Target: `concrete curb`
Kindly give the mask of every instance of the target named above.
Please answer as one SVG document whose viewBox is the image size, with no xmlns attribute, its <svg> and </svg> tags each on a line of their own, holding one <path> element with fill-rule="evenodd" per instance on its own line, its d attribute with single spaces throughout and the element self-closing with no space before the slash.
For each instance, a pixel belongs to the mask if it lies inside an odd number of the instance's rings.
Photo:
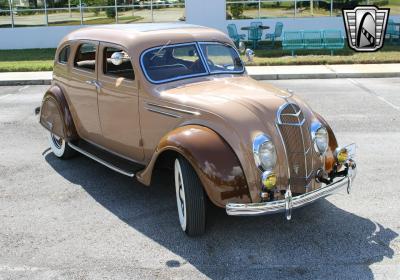
<svg viewBox="0 0 400 280">
<path fill-rule="evenodd" d="M 43 79 L 41 80 L 12 80 L 6 81 L 0 80 L 0 86 L 15 86 L 32 85 L 49 85 L 51 84 L 51 80 L 47 79 Z"/>
<path fill-rule="evenodd" d="M 253 79 L 258 80 L 274 80 L 297 79 L 324 79 L 347 78 L 385 78 L 400 77 L 400 72 L 389 72 L 385 73 L 379 72 L 381 73 L 330 73 L 300 74 L 302 73 L 296 74 L 252 74 L 250 75 Z"/>
</svg>

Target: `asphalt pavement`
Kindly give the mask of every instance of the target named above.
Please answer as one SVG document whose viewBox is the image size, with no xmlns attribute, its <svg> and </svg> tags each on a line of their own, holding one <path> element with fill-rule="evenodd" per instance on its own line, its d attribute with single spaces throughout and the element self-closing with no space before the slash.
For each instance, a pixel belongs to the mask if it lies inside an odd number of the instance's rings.
<svg viewBox="0 0 400 280">
<path fill-rule="evenodd" d="M 357 142 L 358 175 L 351 195 L 340 193 L 293 212 L 292 221 L 286 221 L 282 214 L 258 217 L 228 217 L 223 210 L 211 207 L 208 213 L 207 234 L 198 238 L 189 238 L 179 229 L 173 184 L 166 172 L 157 172 L 155 183 L 150 187 L 146 187 L 129 178 L 118 174 L 83 156 L 66 161 L 58 160 L 49 150 L 46 132 L 38 123 L 34 113 L 47 86 L 0 87 L 0 279 L 189 279 L 400 279 L 400 200 L 398 177 L 400 166 L 400 78 L 381 79 L 282 80 L 272 81 L 276 86 L 293 91 L 308 102 L 313 109 L 323 115 L 332 126 L 340 144 Z"/>
</svg>

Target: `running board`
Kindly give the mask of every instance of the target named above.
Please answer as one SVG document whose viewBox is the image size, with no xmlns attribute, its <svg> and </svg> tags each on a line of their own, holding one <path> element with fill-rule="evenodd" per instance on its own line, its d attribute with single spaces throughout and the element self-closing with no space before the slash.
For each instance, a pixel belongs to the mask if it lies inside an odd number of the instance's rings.
<svg viewBox="0 0 400 280">
<path fill-rule="evenodd" d="M 112 154 L 85 141 L 80 140 L 79 142 L 74 144 L 68 141 L 68 144 L 71 148 L 80 153 L 115 171 L 121 174 L 132 178 L 135 176 L 135 172 L 143 168 L 139 166 L 139 165 L 117 156 Z"/>
</svg>

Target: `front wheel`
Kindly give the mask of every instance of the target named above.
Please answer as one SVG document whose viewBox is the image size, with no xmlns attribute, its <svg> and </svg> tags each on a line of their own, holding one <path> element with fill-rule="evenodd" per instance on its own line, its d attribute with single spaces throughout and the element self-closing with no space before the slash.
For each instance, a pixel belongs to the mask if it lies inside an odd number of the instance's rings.
<svg viewBox="0 0 400 280">
<path fill-rule="evenodd" d="M 77 152 L 67 145 L 67 143 L 63 138 L 56 135 L 50 132 L 49 137 L 49 141 L 50 147 L 54 155 L 59 158 L 63 159 L 67 159 L 73 157 L 76 153 Z"/>
<path fill-rule="evenodd" d="M 174 171 L 176 195 L 178 214 L 180 224 L 183 231 L 190 236 L 195 236 L 204 234 L 206 221 L 206 203 L 202 185 L 196 173 L 188 161 L 183 158 L 176 158 L 174 165 Z"/>
</svg>

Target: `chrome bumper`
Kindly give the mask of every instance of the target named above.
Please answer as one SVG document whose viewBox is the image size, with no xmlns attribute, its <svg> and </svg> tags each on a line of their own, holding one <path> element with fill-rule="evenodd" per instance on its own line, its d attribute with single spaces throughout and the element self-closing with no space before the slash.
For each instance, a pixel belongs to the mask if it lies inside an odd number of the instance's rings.
<svg viewBox="0 0 400 280">
<path fill-rule="evenodd" d="M 343 177 L 332 183 L 318 189 L 298 196 L 292 197 L 290 190 L 286 191 L 285 199 L 269 202 L 244 204 L 234 203 L 228 203 L 226 206 L 226 211 L 228 215 L 237 216 L 253 216 L 277 213 L 280 212 L 286 212 L 286 217 L 289 221 L 291 218 L 291 213 L 292 209 L 300 208 L 317 200 L 332 194 L 346 187 L 349 194 L 351 187 L 356 174 L 356 165 L 349 167 L 347 176 Z"/>
</svg>

